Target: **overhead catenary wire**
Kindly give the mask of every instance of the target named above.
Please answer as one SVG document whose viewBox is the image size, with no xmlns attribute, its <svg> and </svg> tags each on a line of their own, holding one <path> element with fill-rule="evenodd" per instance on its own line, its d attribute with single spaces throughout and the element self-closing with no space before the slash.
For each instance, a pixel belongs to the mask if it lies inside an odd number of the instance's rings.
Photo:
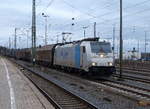
<svg viewBox="0 0 150 109">
<path fill-rule="evenodd" d="M 108 21 L 108 20 L 104 20 L 106 21 L 102 22 L 103 23 Z M 144 9 L 143 12 L 146 10 L 148 9 Z M 136 13 L 139 14 L 139 11 Z M 145 2 L 147 1 L 149 0 L 145 0 Z M 137 3 L 140 5 L 142 4 Z M 115 19 L 112 19 L 112 21 L 113 20 Z M 118 18 L 114 18 L 116 19 Z M 109 22 L 110 21 L 111 21 L 110 19 Z M 143 3 L 144 3 L 144 2 L 143 1 Z M 129 7 L 128 6 L 128 8 L 129 8 Z M 69 24 L 68 23 L 68 25 L 69 25 Z"/>
<path fill-rule="evenodd" d="M 141 15 L 141 13 L 144 13 L 150 10 L 148 9 L 141 9 L 136 12 L 127 14 L 124 16 L 122 17 L 127 18 L 123 20 L 132 20 L 134 19 L 130 19 L 126 17 L 136 15 Z M 122 8 L 125 10 L 129 9 L 134 8 L 137 6 L 142 5 L 146 3 L 150 2 L 149 0 L 145 0 L 145 1 L 140 2 L 130 6 L 124 7 L 126 8 Z M 118 18 L 114 16 L 114 18 L 110 19 L 103 20 L 99 22 L 97 22 L 97 26 L 98 25 L 106 23 L 113 22 L 114 24 L 114 20 L 116 23 Z M 109 13 L 103 13 L 103 16 L 98 17 L 100 15 L 96 16 L 97 17 L 99 18 L 97 19 L 101 19 L 101 18 L 112 14 L 114 11 L 112 11 L 108 14 Z M 60 25 L 60 26 L 64 28 L 69 27 L 67 26 L 72 24 L 68 23 L 67 24 L 66 26 Z M 81 21 L 77 21 L 74 23 L 79 23 L 76 25 L 82 25 L 82 22 Z M 77 31 L 79 28 L 80 30 L 82 26 L 77 26 L 79 27 L 75 26 L 77 27 Z M 49 6 L 47 5 L 48 7 L 52 5 L 51 4 L 51 2 L 54 0 L 51 0 L 50 3 L 50 5 Z M 96 18 L 90 18 L 90 20 L 94 20 Z M 47 11 L 47 7 L 42 10 L 44 10 L 44 13 L 46 8 Z M 81 10 L 79 9 L 78 9 L 79 11 Z M 83 20 L 84 21 L 86 22 L 87 21 Z M 108 4 L 107 6 L 109 6 Z M 89 20 L 88 18 L 87 20 Z M 59 26 L 58 24 L 57 26 Z"/>
<path fill-rule="evenodd" d="M 82 13 L 83 16 L 83 14 L 88 16 L 93 18 L 89 18 L 92 19 L 96 18 L 96 16 L 89 13 L 88 12 L 84 12 L 80 10 L 71 4 L 69 3 L 64 0 L 63 1 L 66 5 L 79 12 Z M 99 9 L 103 9 L 109 7 L 111 7 L 109 6 L 105 6 Z M 70 25 L 70 23 L 64 25 L 62 24 L 59 25 L 65 26 Z M 108 4 L 110 5 L 110 3 Z M 80 22 L 79 20 L 78 22 Z M 61 1 L 62 1 L 63 0 L 61 0 Z M 112 5 L 112 4 L 111 3 L 111 5 Z M 79 16 L 78 15 L 78 17 L 79 17 Z M 84 21 L 84 20 L 83 19 L 83 21 Z M 76 23 L 77 23 L 77 22 L 76 21 Z"/>
<path fill-rule="evenodd" d="M 40 12 L 37 14 L 37 16 L 44 12 L 46 12 L 48 8 L 52 5 L 55 0 L 50 0 L 46 7 Z"/>
<path fill-rule="evenodd" d="M 125 9 L 127 9 L 132 8 L 139 5 L 149 2 L 149 0 L 146 0 L 139 3 L 135 3 L 137 4 L 124 8 Z M 101 18 L 108 15 L 112 14 L 112 12 L 107 12 L 109 13 L 104 13 L 103 15 L 97 16 L 97 17 Z M 66 4 L 74 9 L 78 9 L 72 5 L 64 0 L 63 0 Z M 70 25 L 69 23 L 61 26 L 64 26 L 62 27 Z M 54 0 L 50 0 L 52 1 L 48 4 L 50 5 L 53 1 Z M 90 15 L 88 16 L 94 17 L 96 16 Z M 94 19 L 92 18 L 88 19 L 86 20 L 89 20 Z M 77 21 L 79 22 L 75 22 L 78 23 L 82 21 Z M 87 14 L 89 13 L 85 13 L 83 14 Z M 83 21 L 85 21 L 84 19 Z M 106 21 L 105 19 L 104 21 Z"/>
<path fill-rule="evenodd" d="M 112 12 L 107 12 L 103 14 L 97 16 L 89 14 L 85 12 L 86 13 L 82 12 L 85 14 L 90 16 L 93 17 L 85 20 L 87 20 L 89 20 L 97 18 L 101 18 L 108 15 L 112 14 Z M 146 0 L 135 4 L 134 5 L 123 8 L 124 10 L 127 9 L 133 8 L 139 5 L 146 4 L 144 3 L 150 2 L 149 0 Z M 41 15 L 41 12 L 45 12 L 52 4 L 54 1 L 55 0 L 50 0 L 46 7 L 42 10 L 44 11 L 39 12 L 37 15 L 37 17 L 40 13 Z M 64 2 L 65 3 L 69 6 L 76 10 L 78 10 L 81 11 L 69 3 L 64 0 L 63 0 Z M 105 6 L 102 8 L 101 9 L 109 7 L 109 5 Z M 79 23 L 83 21 L 86 21 L 84 20 L 86 19 L 82 20 L 75 23 Z M 62 26 L 66 26 L 65 25 L 67 26 L 70 24 L 66 24 Z M 117 11 L 116 9 L 115 11 Z"/>
<path fill-rule="evenodd" d="M 85 19 L 77 22 L 75 23 L 80 23 L 86 20 L 91 20 L 97 18 L 99 19 L 105 16 L 113 14 L 113 12 L 117 11 L 119 10 L 114 10 L 116 11 L 107 12 L 97 16 L 94 17 L 96 18 L 91 18 Z M 142 5 L 148 2 L 150 2 L 150 0 L 146 0 L 135 4 L 134 5 L 123 8 L 123 10 L 126 10 L 131 8 L 135 8 L 137 6 Z M 64 24 L 66 25 L 62 25 L 65 26 L 70 24 Z M 105 21 L 106 21 L 106 20 L 105 19 Z"/>
<path fill-rule="evenodd" d="M 131 16 L 142 13 L 146 11 L 150 11 L 150 8 L 146 9 L 145 9 L 132 13 L 122 16 L 125 18 L 129 16 Z M 97 25 L 104 24 L 105 22 L 109 23 L 108 22 L 119 19 L 119 17 L 116 17 L 112 19 L 107 19 L 101 22 L 97 22 Z M 79 27 L 78 29 L 74 29 L 76 30 L 80 29 Z"/>
</svg>

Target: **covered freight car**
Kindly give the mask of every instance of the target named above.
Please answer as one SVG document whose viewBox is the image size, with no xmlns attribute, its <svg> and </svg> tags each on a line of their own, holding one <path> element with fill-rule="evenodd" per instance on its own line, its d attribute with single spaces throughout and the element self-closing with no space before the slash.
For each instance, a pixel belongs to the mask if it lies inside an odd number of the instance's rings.
<svg viewBox="0 0 150 109">
<path fill-rule="evenodd" d="M 28 49 L 20 49 L 16 50 L 15 56 L 17 60 L 18 59 L 26 61 L 30 61 L 31 59 L 31 49 L 27 48 Z"/>
<path fill-rule="evenodd" d="M 46 66 L 51 66 L 53 61 L 53 52 L 52 54 L 53 50 L 53 49 L 55 45 L 49 45 L 45 46 L 42 47 L 40 45 L 36 50 L 36 63 Z"/>
</svg>

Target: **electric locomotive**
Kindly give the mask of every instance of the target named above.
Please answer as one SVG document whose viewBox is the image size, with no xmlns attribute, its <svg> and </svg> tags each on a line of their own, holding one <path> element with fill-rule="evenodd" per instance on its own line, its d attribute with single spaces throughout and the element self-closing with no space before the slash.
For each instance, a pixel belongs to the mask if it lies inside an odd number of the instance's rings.
<svg viewBox="0 0 150 109">
<path fill-rule="evenodd" d="M 114 71 L 115 73 L 115 68 L 113 59 L 113 55 L 111 47 L 111 44 L 108 42 L 102 41 L 104 42 L 99 42 L 98 39 L 94 40 L 90 39 L 86 40 L 84 40 L 67 44 L 61 45 L 56 46 L 54 56 L 54 63 L 52 63 L 56 66 L 60 66 L 63 67 L 67 69 L 69 68 L 81 71 L 82 72 L 85 74 L 93 76 L 111 76 Z"/>
</svg>

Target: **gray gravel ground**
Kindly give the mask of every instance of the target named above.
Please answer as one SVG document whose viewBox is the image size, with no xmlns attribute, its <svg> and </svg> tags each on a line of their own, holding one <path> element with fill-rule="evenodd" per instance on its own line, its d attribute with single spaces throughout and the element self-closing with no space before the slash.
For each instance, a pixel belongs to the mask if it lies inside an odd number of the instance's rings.
<svg viewBox="0 0 150 109">
<path fill-rule="evenodd" d="M 38 71 L 39 70 L 45 71 L 44 72 L 49 74 L 49 75 L 53 80 L 53 81 L 57 82 L 57 83 L 62 85 L 68 89 L 81 96 L 90 101 L 94 104 L 100 107 L 98 108 L 101 109 L 150 109 L 150 107 L 146 106 L 140 106 L 139 107 L 138 102 L 132 100 L 122 96 L 109 92 L 105 90 L 101 87 L 97 85 L 92 82 L 76 77 L 66 74 L 59 72 L 55 70 L 47 69 L 46 70 L 43 68 L 37 67 Z M 128 81 L 129 83 L 132 81 Z"/>
</svg>

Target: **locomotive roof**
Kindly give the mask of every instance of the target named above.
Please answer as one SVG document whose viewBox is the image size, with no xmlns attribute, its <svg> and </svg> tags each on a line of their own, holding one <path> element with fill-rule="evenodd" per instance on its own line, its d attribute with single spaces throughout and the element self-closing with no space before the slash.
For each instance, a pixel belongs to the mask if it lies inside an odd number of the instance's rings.
<svg viewBox="0 0 150 109">
<path fill-rule="evenodd" d="M 70 44 L 78 44 L 83 42 L 94 41 L 98 41 L 100 39 L 97 37 L 93 38 L 88 38 L 80 40 L 69 42 L 61 43 L 55 44 L 61 46 L 62 46 Z"/>
</svg>

